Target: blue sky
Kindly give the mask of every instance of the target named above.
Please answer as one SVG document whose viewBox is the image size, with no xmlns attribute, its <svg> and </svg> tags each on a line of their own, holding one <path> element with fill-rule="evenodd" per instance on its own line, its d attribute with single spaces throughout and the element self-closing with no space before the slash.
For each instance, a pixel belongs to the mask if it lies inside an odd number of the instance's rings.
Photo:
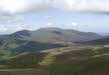
<svg viewBox="0 0 109 75">
<path fill-rule="evenodd" d="M 34 30 L 45 27 L 58 27 L 66 29 L 74 29 L 82 31 L 90 32 L 103 33 L 109 33 L 109 29 L 108 31 L 109 25 L 109 12 L 108 0 L 103 1 L 101 0 L 91 0 L 89 3 L 89 0 L 81 0 L 82 1 L 84 2 L 79 2 L 80 0 L 54 0 L 54 2 L 51 2 L 51 0 L 30 0 L 5 0 L 1 1 L 0 5 L 3 9 L 0 10 L 0 33 L 11 33 L 16 31 L 25 29 Z M 14 3 L 14 7 L 12 6 L 12 2 Z"/>
<path fill-rule="evenodd" d="M 102 14 L 85 13 L 75 13 L 71 11 L 59 10 L 61 9 L 53 8 L 47 8 L 49 9 L 45 10 L 35 13 L 27 14 L 24 16 L 24 20 L 22 21 L 14 22 L 9 24 L 19 24 L 27 26 L 31 25 L 37 29 L 37 28 L 44 27 L 55 27 L 66 28 L 75 29 L 83 31 L 92 32 L 105 33 L 109 32 L 108 27 L 109 27 L 109 23 L 108 18 L 109 20 L 109 15 L 105 14 L 100 15 Z M 46 20 L 44 17 L 45 16 L 52 16 L 52 18 Z M 73 22 L 79 24 L 75 26 L 72 26 L 72 24 Z M 47 24 L 49 23 L 53 23 L 53 25 L 48 26 Z"/>
</svg>

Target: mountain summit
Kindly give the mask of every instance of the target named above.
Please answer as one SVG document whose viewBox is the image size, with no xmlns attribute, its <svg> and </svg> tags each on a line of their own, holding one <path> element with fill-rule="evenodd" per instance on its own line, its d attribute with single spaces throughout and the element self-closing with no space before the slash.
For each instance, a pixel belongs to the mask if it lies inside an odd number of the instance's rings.
<svg viewBox="0 0 109 75">
<path fill-rule="evenodd" d="M 82 42 L 94 40 L 101 38 L 102 36 L 95 33 L 87 32 L 82 32 L 75 30 L 71 29 L 67 29 L 53 28 L 42 28 L 35 31 L 32 31 L 24 30 L 16 32 L 10 35 L 0 36 L 0 50 L 4 52 L 3 53 L 2 55 L 4 55 L 11 56 L 20 54 L 26 52 L 33 52 L 45 50 L 55 48 L 61 47 L 65 47 L 71 45 L 76 45 L 79 43 L 77 42 Z"/>
</svg>

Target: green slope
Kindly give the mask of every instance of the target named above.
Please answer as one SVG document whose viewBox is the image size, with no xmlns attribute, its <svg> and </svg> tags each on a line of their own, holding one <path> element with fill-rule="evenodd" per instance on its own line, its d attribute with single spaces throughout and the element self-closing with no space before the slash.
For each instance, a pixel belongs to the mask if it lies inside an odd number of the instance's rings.
<svg viewBox="0 0 109 75">
<path fill-rule="evenodd" d="M 26 52 L 33 52 L 45 50 L 50 49 L 56 48 L 63 47 L 71 45 L 73 45 L 77 44 L 77 42 L 83 41 L 87 41 L 100 38 L 103 36 L 98 35 L 98 34 L 86 32 L 82 32 L 71 29 L 67 29 L 51 28 L 43 28 L 35 31 L 31 31 L 25 30 L 19 31 L 15 33 L 8 35 L 0 36 L 0 54 L 1 58 L 5 58 L 16 55 Z"/>
<path fill-rule="evenodd" d="M 41 28 L 43 29 L 38 29 L 40 30 L 30 32 L 31 35 L 27 37 L 28 36 L 25 37 L 24 35 L 24 39 L 27 40 L 37 41 L 47 43 L 54 43 L 69 42 L 71 43 L 74 42 L 87 41 L 95 39 L 101 38 L 101 36 L 97 34 L 88 32 L 82 32 L 78 31 L 71 29 L 73 30 L 69 29 L 65 29 L 53 28 Z"/>
<path fill-rule="evenodd" d="M 27 31 L 27 30 L 20 31 L 10 35 L 4 35 L 4 36 L 0 36 L 0 68 L 1 68 L 0 74 L 5 74 L 5 75 L 10 74 L 10 75 L 18 73 L 17 74 L 22 74 L 22 72 L 19 69 L 23 69 L 24 70 L 29 68 L 29 69 L 32 68 L 32 70 L 31 71 L 27 72 L 27 70 L 26 71 L 23 71 L 26 74 L 28 73 L 38 73 L 37 70 L 40 70 L 40 73 L 44 71 L 46 71 L 45 73 L 45 75 L 108 75 L 109 74 L 108 70 L 109 69 L 108 66 L 109 64 L 109 46 L 108 45 L 104 45 L 105 43 L 102 44 L 101 46 L 100 45 L 103 41 L 106 42 L 106 44 L 109 44 L 107 40 L 109 39 L 107 38 L 105 41 L 104 40 L 102 41 L 100 38 L 104 38 L 104 37 L 94 33 L 90 33 L 90 32 L 80 32 L 80 31 L 76 31 L 76 30 L 69 30 L 69 29 L 59 29 L 59 28 L 43 28 L 36 31 Z M 96 45 L 99 45 L 99 46 L 85 46 L 86 44 L 84 43 L 84 46 L 78 45 L 78 42 L 85 42 L 85 41 L 88 41 L 88 42 L 93 40 L 96 40 L 97 39 L 97 42 L 95 41 L 95 43 L 98 43 Z M 8 69 L 11 69 L 11 72 L 6 70 L 8 68 Z M 18 69 L 17 73 L 16 71 L 14 71 L 13 69 Z M 42 75 L 42 74 L 39 74 L 39 75 Z M 3 71 L 2 69 L 4 69 Z M 5 70 L 5 72 L 4 71 Z"/>
<path fill-rule="evenodd" d="M 0 75 L 50 75 L 48 71 L 44 70 L 40 70 L 32 69 L 4 69 L 0 70 Z"/>
<path fill-rule="evenodd" d="M 51 74 L 49 75 L 108 75 L 109 73 L 108 68 L 109 70 L 109 46 L 107 45 L 103 46 L 87 46 L 75 47 L 77 46 L 72 47 L 68 47 L 52 49 L 43 51 L 36 53 L 26 53 L 19 55 L 18 56 L 3 60 L 0 62 L 2 66 L 3 65 L 4 65 L 8 67 L 9 68 L 33 68 L 37 69 L 46 70 Z"/>
</svg>

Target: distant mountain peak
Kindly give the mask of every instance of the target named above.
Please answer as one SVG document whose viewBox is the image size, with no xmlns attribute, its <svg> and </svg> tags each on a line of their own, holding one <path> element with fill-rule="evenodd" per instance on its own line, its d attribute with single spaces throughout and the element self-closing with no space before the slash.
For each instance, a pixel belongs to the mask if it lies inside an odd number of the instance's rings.
<svg viewBox="0 0 109 75">
<path fill-rule="evenodd" d="M 51 31 L 59 31 L 64 29 L 54 27 L 50 27 L 48 28 L 41 28 L 37 30 L 44 31 L 44 30 Z"/>
<path fill-rule="evenodd" d="M 9 36 L 15 37 L 28 36 L 32 35 L 29 33 L 32 31 L 26 30 L 21 30 L 23 31 L 19 31 L 12 34 Z"/>
</svg>

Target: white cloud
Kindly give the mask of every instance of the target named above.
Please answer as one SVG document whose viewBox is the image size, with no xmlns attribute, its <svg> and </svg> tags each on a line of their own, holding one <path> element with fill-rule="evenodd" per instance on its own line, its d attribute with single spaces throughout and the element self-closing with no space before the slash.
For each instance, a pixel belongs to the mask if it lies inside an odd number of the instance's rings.
<svg viewBox="0 0 109 75">
<path fill-rule="evenodd" d="M 105 13 L 107 12 L 108 14 L 109 10 L 109 0 L 0 0 L 0 13 L 10 14 L 23 13 L 29 13 L 39 11 L 47 8 L 52 6 L 58 8 L 69 10 L 83 12 L 98 12 Z"/>
<path fill-rule="evenodd" d="M 48 8 L 50 1 L 48 0 L 0 0 L 0 20 L 6 21 L 6 22 L 14 20 L 18 20 L 19 18 L 18 14 L 19 15 L 28 13 L 37 12 L 44 9 Z"/>
<path fill-rule="evenodd" d="M 44 19 L 47 20 L 53 18 L 53 16 L 44 16 Z"/>
<path fill-rule="evenodd" d="M 0 32 L 6 32 L 8 29 L 4 26 L 0 26 Z"/>
<path fill-rule="evenodd" d="M 3 32 L 6 32 L 4 33 L 8 32 L 12 33 L 17 31 L 24 30 L 29 30 L 33 31 L 37 29 L 38 29 L 37 25 L 11 25 L 5 24 L 7 25 L 0 25 L 0 35 L 2 31 Z"/>
<path fill-rule="evenodd" d="M 80 25 L 78 23 L 74 22 L 70 23 L 72 24 L 65 24 L 68 26 L 73 26 L 74 27 Z"/>
<path fill-rule="evenodd" d="M 85 12 L 98 13 L 109 13 L 109 3 L 108 5 L 109 1 L 109 0 L 54 0 L 53 4 L 52 4 L 54 7 L 63 9 L 68 10 L 75 12 Z"/>
<path fill-rule="evenodd" d="M 35 11 L 37 11 L 47 8 L 49 6 L 49 2 L 51 1 L 48 0 L 0 0 L 0 8 L 1 8 L 3 12 L 7 12 L 11 14 L 18 13 L 27 13 Z"/>
<path fill-rule="evenodd" d="M 78 23 L 72 22 L 72 26 L 78 26 Z"/>
<path fill-rule="evenodd" d="M 0 32 L 5 32 L 14 31 L 23 30 L 23 27 L 19 25 L 0 25 Z"/>
<path fill-rule="evenodd" d="M 1 24 L 3 22 L 14 22 L 24 20 L 24 17 L 21 15 L 0 15 L 0 20 Z"/>
<path fill-rule="evenodd" d="M 109 12 L 109 0 L 0 0 L 0 19 L 3 19 L 7 21 L 6 17 L 7 18 L 8 18 L 8 22 L 9 20 L 13 20 L 15 19 L 9 17 L 19 18 L 19 17 L 15 15 L 18 15 L 25 14 L 35 12 L 39 12 L 37 11 L 43 10 L 49 7 L 53 7 L 62 9 L 71 11 L 76 12 L 84 12 L 97 13 L 101 13 L 108 14 Z M 46 20 L 47 19 L 51 18 L 51 16 L 46 16 Z M 4 19 L 5 16 L 6 18 Z"/>
<path fill-rule="evenodd" d="M 46 25 L 48 26 L 52 26 L 54 24 L 50 22 Z"/>
</svg>

